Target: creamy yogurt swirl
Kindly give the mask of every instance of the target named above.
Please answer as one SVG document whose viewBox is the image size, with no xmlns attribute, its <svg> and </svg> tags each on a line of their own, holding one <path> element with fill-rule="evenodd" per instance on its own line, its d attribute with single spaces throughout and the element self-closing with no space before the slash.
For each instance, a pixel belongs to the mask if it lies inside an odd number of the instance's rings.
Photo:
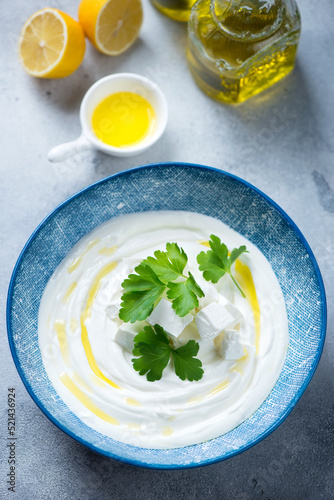
<svg viewBox="0 0 334 500">
<path fill-rule="evenodd" d="M 78 242 L 57 268 L 46 286 L 41 302 L 39 314 L 39 343 L 46 371 L 57 392 L 70 409 L 85 423 L 96 430 L 119 441 L 146 448 L 173 448 L 196 444 L 219 436 L 231 430 L 253 414 L 269 394 L 282 369 L 288 345 L 288 324 L 283 295 L 276 277 L 269 263 L 256 246 L 226 225 L 214 218 L 191 212 L 163 211 L 130 214 L 114 218 L 98 227 Z M 131 361 L 133 355 L 113 340 L 121 322 L 117 315 L 122 293 L 121 283 L 142 260 L 159 249 L 164 251 L 167 242 L 177 242 L 185 251 L 188 257 L 187 267 L 201 283 L 204 281 L 195 258 L 203 250 L 212 233 L 219 236 L 229 249 L 245 244 L 250 254 L 244 254 L 237 262 L 233 272 L 246 293 L 245 300 L 227 274 L 214 286 L 243 314 L 238 330 L 246 353 L 237 361 L 223 359 L 216 351 L 213 341 L 205 342 L 196 338 L 200 346 L 198 357 L 203 362 L 204 376 L 199 382 L 183 381 L 177 377 L 172 367 L 168 365 L 159 381 L 149 382 L 134 370 Z"/>
</svg>

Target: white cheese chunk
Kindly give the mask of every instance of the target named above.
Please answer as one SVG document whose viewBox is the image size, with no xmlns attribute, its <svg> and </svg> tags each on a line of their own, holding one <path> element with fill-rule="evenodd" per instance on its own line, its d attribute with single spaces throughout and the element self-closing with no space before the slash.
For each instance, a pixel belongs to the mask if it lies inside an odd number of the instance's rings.
<svg viewBox="0 0 334 500">
<path fill-rule="evenodd" d="M 109 305 L 106 309 L 106 313 L 108 317 L 112 320 L 117 319 L 119 315 L 120 306 L 120 302 Z"/>
<path fill-rule="evenodd" d="M 158 324 L 169 334 L 174 337 L 178 337 L 188 324 L 194 319 L 194 315 L 188 314 L 183 317 L 178 316 L 172 307 L 172 303 L 166 299 L 162 298 L 156 307 L 146 321 L 152 325 Z"/>
<path fill-rule="evenodd" d="M 245 355 L 245 351 L 243 346 L 240 340 L 240 335 L 238 331 L 231 329 L 226 329 L 223 334 L 219 336 L 219 339 L 215 339 L 215 346 L 219 355 L 223 357 L 226 360 L 237 360 Z"/>
<path fill-rule="evenodd" d="M 201 339 L 200 338 L 195 322 L 193 322 L 186 326 L 186 327 L 178 337 L 172 339 L 174 348 L 176 348 L 180 347 L 184 345 L 190 340 L 195 340 L 196 342 Z"/>
<path fill-rule="evenodd" d="M 125 349 L 130 352 L 132 352 L 134 345 L 134 338 L 144 327 L 146 323 L 143 321 L 139 321 L 133 324 L 129 323 L 123 323 L 118 329 L 115 335 L 113 340 Z"/>
<path fill-rule="evenodd" d="M 200 311 L 197 314 L 195 318 L 200 337 L 204 341 L 208 341 L 212 340 L 224 330 L 227 328 L 231 328 L 240 322 L 242 316 L 239 310 L 224 297 L 220 294 L 219 298 L 219 302 L 214 302 L 205 307 Z"/>
<path fill-rule="evenodd" d="M 202 308 L 208 305 L 213 302 L 218 302 L 219 300 L 219 293 L 215 286 L 205 280 L 200 278 L 196 278 L 196 281 L 202 290 L 204 294 L 204 297 L 200 298 L 199 299 L 199 304 L 201 308 Z"/>
<path fill-rule="evenodd" d="M 219 298 L 219 293 L 216 285 L 215 285 L 210 282 L 206 281 L 203 277 L 202 273 L 197 269 L 192 269 L 191 272 L 192 272 L 197 283 L 200 287 L 204 293 L 204 297 L 199 298 L 199 307 L 202 308 L 208 305 L 212 302 L 218 302 Z"/>
<path fill-rule="evenodd" d="M 234 306 L 224 295 L 220 294 L 219 295 L 219 304 L 223 305 L 231 315 L 235 317 L 236 321 L 233 326 L 234 326 L 239 323 L 242 319 L 243 318 L 242 314 L 239 309 Z"/>
</svg>

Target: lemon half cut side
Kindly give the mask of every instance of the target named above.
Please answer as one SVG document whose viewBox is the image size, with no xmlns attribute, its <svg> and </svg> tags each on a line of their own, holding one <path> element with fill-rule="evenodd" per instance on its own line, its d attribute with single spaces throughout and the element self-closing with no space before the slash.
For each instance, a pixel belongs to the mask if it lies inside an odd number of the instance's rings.
<svg viewBox="0 0 334 500">
<path fill-rule="evenodd" d="M 135 41 L 139 34 L 143 19 L 143 12 L 141 0 L 81 0 L 78 13 L 80 22 L 84 30 L 86 35 L 93 45 L 101 52 L 105 54 L 114 56 L 122 53 L 128 49 Z"/>
<path fill-rule="evenodd" d="M 27 73 L 35 77 L 46 78 L 60 78 L 65 77 L 73 73 L 80 65 L 83 59 L 85 51 L 85 38 L 83 30 L 80 24 L 65 13 L 53 8 L 45 8 L 33 14 L 27 21 L 23 27 L 19 38 L 18 49 L 20 62 Z"/>
</svg>

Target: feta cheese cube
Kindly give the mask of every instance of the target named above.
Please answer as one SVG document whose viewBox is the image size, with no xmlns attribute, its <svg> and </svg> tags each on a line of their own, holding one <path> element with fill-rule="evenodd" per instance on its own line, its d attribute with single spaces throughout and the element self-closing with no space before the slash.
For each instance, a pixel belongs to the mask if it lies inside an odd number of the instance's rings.
<svg viewBox="0 0 334 500">
<path fill-rule="evenodd" d="M 115 303 L 110 305 L 106 308 L 106 313 L 108 317 L 112 320 L 117 319 L 119 315 L 120 305 L 120 301 L 119 303 Z"/>
<path fill-rule="evenodd" d="M 215 339 L 215 346 L 219 355 L 223 357 L 226 360 L 237 360 L 244 356 L 245 354 L 244 348 L 240 340 L 240 335 L 238 331 L 231 329 L 226 329 L 219 338 Z"/>
<path fill-rule="evenodd" d="M 203 308 L 202 310 L 198 312 L 195 318 L 196 323 L 200 336 L 203 341 L 208 341 L 212 340 L 224 330 L 227 328 L 232 327 L 239 323 L 242 316 L 239 310 L 232 305 L 226 298 L 221 295 L 219 297 L 219 302 L 214 302 Z"/>
<path fill-rule="evenodd" d="M 132 352 L 134 345 L 134 337 L 143 329 L 146 324 L 144 321 L 139 321 L 133 324 L 129 323 L 123 323 L 118 329 L 115 335 L 113 340 L 125 349 L 130 352 Z"/>
<path fill-rule="evenodd" d="M 169 334 L 174 337 L 178 337 L 184 329 L 189 323 L 193 321 L 194 317 L 193 315 L 189 314 L 183 317 L 178 316 L 172 307 L 172 303 L 166 299 L 162 298 L 151 314 L 146 320 L 149 324 L 153 325 L 158 324 Z"/>
<path fill-rule="evenodd" d="M 219 304 L 223 305 L 237 321 L 231 326 L 234 326 L 239 323 L 242 319 L 243 318 L 242 314 L 239 309 L 236 308 L 224 295 L 220 294 L 219 295 L 219 301 L 218 299 Z"/>
<path fill-rule="evenodd" d="M 219 293 L 217 289 L 217 286 L 209 282 L 204 279 L 202 273 L 198 270 L 194 269 L 192 271 L 195 279 L 197 283 L 200 287 L 204 293 L 204 297 L 199 298 L 199 307 L 202 308 L 208 305 L 212 302 L 218 302 L 219 298 Z"/>
<path fill-rule="evenodd" d="M 200 339 L 197 328 L 194 321 L 188 325 L 178 337 L 172 339 L 173 343 L 173 346 L 176 348 L 180 347 L 186 344 L 189 340 L 193 340 L 197 341 L 200 340 Z"/>
<path fill-rule="evenodd" d="M 196 280 L 198 284 L 204 293 L 204 297 L 200 298 L 199 299 L 199 304 L 201 308 L 202 308 L 208 305 L 213 302 L 218 302 L 219 300 L 219 294 L 215 286 L 205 280 L 200 278 L 196 278 Z"/>
</svg>

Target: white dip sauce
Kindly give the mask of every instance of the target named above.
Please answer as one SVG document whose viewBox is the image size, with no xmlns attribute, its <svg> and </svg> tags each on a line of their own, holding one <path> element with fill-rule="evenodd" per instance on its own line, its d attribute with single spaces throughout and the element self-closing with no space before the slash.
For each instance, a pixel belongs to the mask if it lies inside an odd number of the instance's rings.
<svg viewBox="0 0 334 500">
<path fill-rule="evenodd" d="M 55 389 L 69 408 L 86 424 L 96 430 L 119 441 L 146 448 L 170 448 L 196 444 L 219 436 L 231 430 L 252 415 L 270 393 L 282 369 L 288 345 L 288 324 L 283 295 L 273 270 L 264 256 L 252 243 L 220 221 L 197 213 L 164 211 L 131 214 L 114 218 L 98 227 L 78 242 L 57 268 L 47 285 L 42 298 L 39 313 L 39 342 L 46 371 Z M 217 235 L 230 249 L 245 244 L 250 253 L 242 255 L 233 267 L 233 273 L 248 298 L 243 298 L 227 273 L 215 286 L 243 315 L 237 328 L 246 354 L 237 360 L 227 360 L 218 355 L 213 341 L 205 342 L 195 337 L 200 346 L 197 357 L 203 362 L 204 377 L 196 382 L 183 381 L 177 377 L 170 363 L 164 371 L 160 381 L 150 382 L 133 369 L 131 360 L 134 356 L 113 339 L 122 321 L 114 317 L 122 294 L 121 283 L 145 257 L 152 256 L 156 249 L 165 250 L 166 242 L 175 242 L 184 249 L 188 257 L 188 267 L 202 287 L 204 279 L 195 258 L 200 252 L 209 250 L 205 245 L 211 234 Z"/>
</svg>

